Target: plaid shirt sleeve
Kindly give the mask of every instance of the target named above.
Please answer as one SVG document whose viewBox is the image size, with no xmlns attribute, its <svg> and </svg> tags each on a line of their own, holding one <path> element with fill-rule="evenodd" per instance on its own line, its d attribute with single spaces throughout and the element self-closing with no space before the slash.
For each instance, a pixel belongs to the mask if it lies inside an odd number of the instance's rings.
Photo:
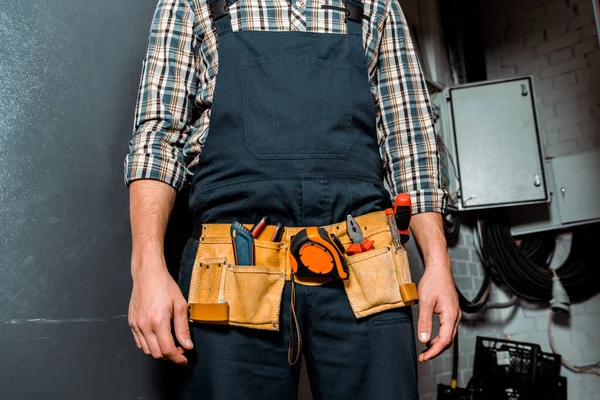
<svg viewBox="0 0 600 400">
<path fill-rule="evenodd" d="M 186 0 L 160 0 L 154 15 L 146 55 L 144 61 L 135 115 L 133 138 L 130 143 L 130 151 L 125 160 L 125 179 L 126 185 L 137 179 L 153 179 L 163 181 L 178 189 L 184 185 L 186 177 L 186 170 L 183 152 L 183 147 L 192 129 L 190 125 L 195 94 L 197 90 L 197 78 L 194 72 L 195 57 L 194 48 L 196 40 L 194 33 L 195 15 Z"/>
<path fill-rule="evenodd" d="M 409 193 L 412 199 L 413 213 L 430 212 L 443 213 L 447 199 L 447 192 L 442 188 L 439 173 L 439 159 L 430 103 L 425 82 L 409 32 L 407 23 L 398 1 L 392 0 L 388 3 L 379 49 L 376 74 L 375 72 L 378 115 L 377 125 L 380 150 L 384 165 L 386 183 L 393 195 L 404 192 Z"/>
</svg>

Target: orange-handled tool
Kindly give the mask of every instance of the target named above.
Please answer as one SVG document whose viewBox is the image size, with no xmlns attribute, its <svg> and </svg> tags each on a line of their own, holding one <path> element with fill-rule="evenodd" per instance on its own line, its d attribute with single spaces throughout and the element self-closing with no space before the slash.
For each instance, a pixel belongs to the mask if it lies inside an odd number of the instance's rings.
<svg viewBox="0 0 600 400">
<path fill-rule="evenodd" d="M 408 229 L 410 223 L 412 212 L 412 205 L 410 195 L 402 193 L 397 195 L 395 200 L 394 207 L 394 211 L 396 222 L 397 227 L 399 232 L 402 244 L 405 244 L 410 238 L 410 233 Z"/>
<path fill-rule="evenodd" d="M 349 255 L 357 254 L 371 250 L 373 248 L 374 242 L 373 240 L 365 239 L 363 235 L 362 231 L 360 227 L 352 216 L 348 214 L 347 219 L 347 228 L 348 234 L 352 240 L 352 244 L 346 249 L 346 253 Z"/>
<path fill-rule="evenodd" d="M 251 236 L 255 239 L 257 239 L 267 225 L 269 220 L 269 216 L 263 216 L 258 223 L 255 224 L 250 231 Z"/>
</svg>

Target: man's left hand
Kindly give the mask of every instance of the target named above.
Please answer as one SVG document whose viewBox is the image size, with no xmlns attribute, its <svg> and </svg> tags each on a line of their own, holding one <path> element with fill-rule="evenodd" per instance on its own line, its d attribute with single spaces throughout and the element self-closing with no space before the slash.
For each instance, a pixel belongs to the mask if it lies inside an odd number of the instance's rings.
<svg viewBox="0 0 600 400">
<path fill-rule="evenodd" d="M 418 337 L 420 341 L 427 344 L 427 350 L 421 353 L 418 358 L 419 362 L 425 362 L 436 357 L 451 346 L 461 317 L 461 313 L 458 302 L 458 298 L 453 279 L 450 265 L 427 265 L 418 287 L 419 299 Z M 438 314 L 440 326 L 438 335 L 431 339 L 433 313 Z"/>
</svg>

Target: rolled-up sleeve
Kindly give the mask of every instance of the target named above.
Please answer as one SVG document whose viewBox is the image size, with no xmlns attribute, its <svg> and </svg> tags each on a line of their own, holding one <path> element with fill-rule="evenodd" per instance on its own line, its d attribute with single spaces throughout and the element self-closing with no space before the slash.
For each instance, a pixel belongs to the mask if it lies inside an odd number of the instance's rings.
<svg viewBox="0 0 600 400">
<path fill-rule="evenodd" d="M 195 55 L 194 14 L 186 0 L 160 0 L 155 11 L 144 61 L 136 108 L 133 137 L 130 142 L 130 151 L 125 160 L 125 181 L 127 185 L 138 179 L 151 179 L 163 181 L 178 190 L 184 185 L 187 175 L 183 152 L 183 148 L 190 133 L 194 97 L 197 90 L 197 77 L 195 71 Z"/>
<path fill-rule="evenodd" d="M 384 166 L 386 182 L 393 196 L 401 192 L 409 193 L 412 199 L 413 213 L 430 212 L 444 212 L 448 193 L 442 188 L 439 169 L 439 158 L 430 103 L 426 85 L 410 35 L 405 17 L 397 0 L 390 0 L 388 4 L 385 20 L 383 24 L 378 54 L 377 69 L 375 73 L 378 139 Z"/>
</svg>

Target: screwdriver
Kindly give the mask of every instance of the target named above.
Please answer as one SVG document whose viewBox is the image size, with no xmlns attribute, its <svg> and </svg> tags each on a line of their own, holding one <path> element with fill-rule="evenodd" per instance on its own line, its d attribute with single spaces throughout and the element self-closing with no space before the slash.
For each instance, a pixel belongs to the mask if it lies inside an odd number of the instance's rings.
<svg viewBox="0 0 600 400">
<path fill-rule="evenodd" d="M 391 233 L 393 242 L 396 250 L 402 250 L 402 244 L 401 240 L 396 223 L 395 215 L 393 209 L 389 208 L 390 209 L 386 209 L 386 217 Z"/>
</svg>

